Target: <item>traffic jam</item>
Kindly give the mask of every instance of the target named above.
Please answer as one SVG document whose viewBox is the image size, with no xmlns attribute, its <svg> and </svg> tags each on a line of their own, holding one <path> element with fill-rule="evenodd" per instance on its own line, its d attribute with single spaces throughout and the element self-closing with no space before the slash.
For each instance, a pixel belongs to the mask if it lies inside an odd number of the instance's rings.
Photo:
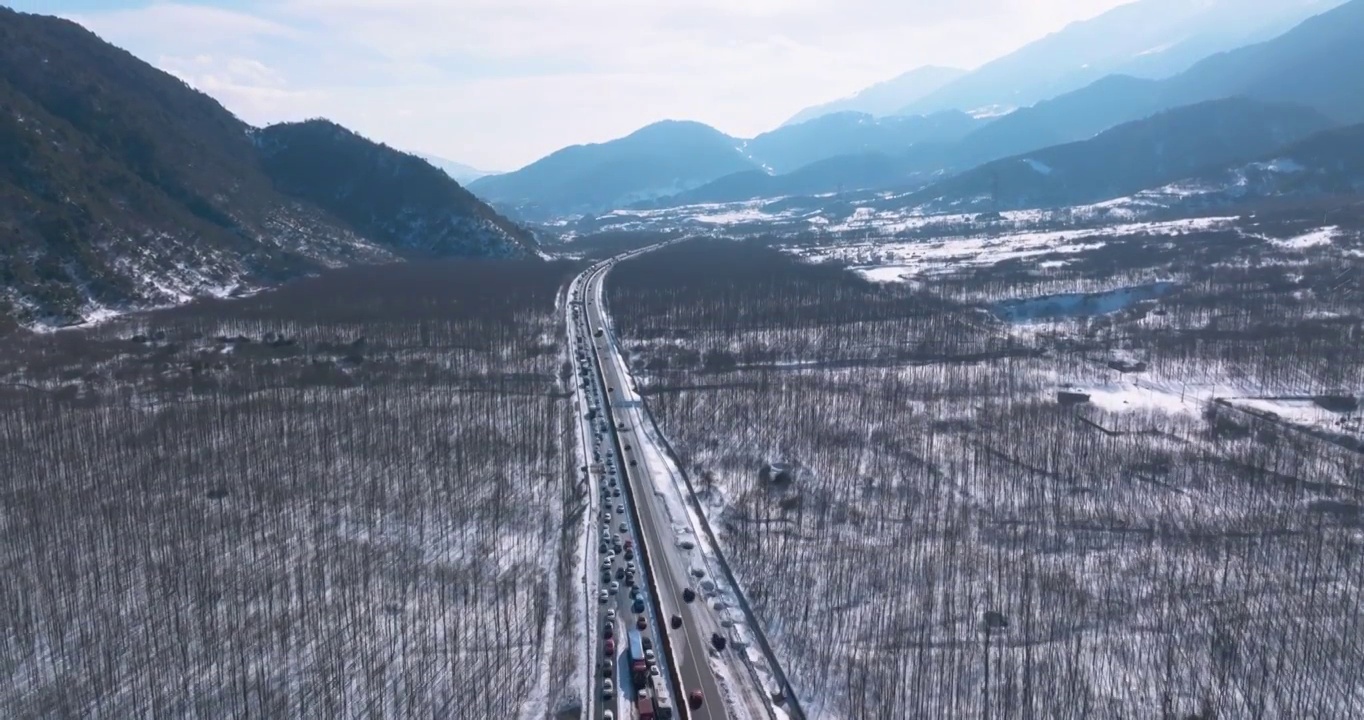
<svg viewBox="0 0 1364 720">
<path fill-rule="evenodd" d="M 629 516 L 622 476 L 613 445 L 612 429 L 588 344 L 604 337 L 600 329 L 590 334 L 579 289 L 572 306 L 574 322 L 579 326 L 579 342 L 576 352 L 577 377 L 587 402 L 586 418 L 591 430 L 591 465 L 580 468 L 586 478 L 593 472 L 601 479 L 598 513 L 601 521 L 598 549 L 600 564 L 599 618 L 600 662 L 596 675 L 603 707 L 598 717 L 615 720 L 617 706 L 629 707 L 640 720 L 665 719 L 673 717 L 673 707 L 667 682 L 658 663 L 656 629 L 650 626 L 646 584 L 638 555 L 637 536 Z M 669 619 L 675 628 L 682 624 L 680 615 Z"/>
</svg>

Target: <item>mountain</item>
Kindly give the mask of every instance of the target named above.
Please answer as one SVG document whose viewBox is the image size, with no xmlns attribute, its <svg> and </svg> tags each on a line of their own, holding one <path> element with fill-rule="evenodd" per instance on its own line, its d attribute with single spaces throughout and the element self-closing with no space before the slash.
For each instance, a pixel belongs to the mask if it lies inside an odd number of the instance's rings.
<svg viewBox="0 0 1364 720">
<path fill-rule="evenodd" d="M 902 157 L 879 153 L 863 153 L 836 156 L 815 162 L 783 175 L 770 175 L 761 171 L 747 171 L 726 176 L 689 191 L 648 202 L 635 204 L 634 209 L 654 209 L 706 203 L 728 203 L 760 198 L 818 195 L 892 186 L 922 185 L 927 182 L 928 175 L 906 170 L 907 164 Z"/>
<path fill-rule="evenodd" d="M 867 166 L 888 166 L 889 157 L 869 158 L 874 155 L 894 156 L 921 145 L 944 145 L 961 138 L 984 123 L 961 112 L 946 112 L 924 117 L 876 117 L 863 113 L 830 114 L 765 133 L 747 141 L 733 138 L 700 123 L 667 121 L 649 126 L 626 137 L 604 143 L 567 147 L 515 172 L 478 179 L 468 187 L 479 196 L 522 217 L 540 220 L 574 214 L 594 214 L 618 208 L 667 206 L 681 198 L 712 195 L 730 197 L 767 188 L 786 187 L 823 192 L 836 190 L 846 182 L 860 187 L 872 177 L 905 175 L 887 167 L 869 175 Z M 797 172 L 801 174 L 775 182 L 763 177 Z"/>
<path fill-rule="evenodd" d="M 892 114 L 912 103 L 965 75 L 966 71 L 960 69 L 934 66 L 925 66 L 907 72 L 889 80 L 878 83 L 847 97 L 804 109 L 785 122 L 782 126 L 799 124 L 826 115 L 845 112 L 863 113 L 878 117 Z"/>
<path fill-rule="evenodd" d="M 956 176 L 897 201 L 908 206 L 925 206 L 931 210 L 996 210 L 1077 205 L 1114 198 L 1191 176 L 1204 169 L 1257 158 L 1332 126 L 1332 121 L 1319 112 L 1305 107 L 1234 98 L 1186 106 L 1113 128 L 1089 140 L 1046 148 L 1028 154 L 995 161 Z"/>
<path fill-rule="evenodd" d="M 1172 205 L 1193 206 L 1223 205 L 1267 198 L 1316 196 L 1337 194 L 1352 195 L 1364 192 L 1364 123 L 1323 131 L 1298 142 L 1263 155 L 1251 162 L 1235 161 L 1223 167 L 1203 172 L 1162 187 L 1153 187 L 1140 194 L 1144 200 Z"/>
<path fill-rule="evenodd" d="M 395 260 L 412 245 L 372 231 L 401 219 L 379 217 L 355 224 L 312 201 L 321 191 L 306 186 L 276 187 L 291 175 L 271 173 L 256 141 L 261 135 L 206 96 L 69 21 L 0 9 L 0 307 L 0 313 L 28 325 L 65 325 L 114 309 L 180 302 L 196 296 L 271 282 L 339 264 Z M 441 211 L 467 220 L 468 231 L 478 240 L 462 246 L 522 255 L 533 250 L 529 238 L 474 201 L 452 195 Z M 322 155 L 295 154 L 289 165 L 299 168 L 325 162 L 330 187 L 349 182 L 368 183 L 369 166 L 337 162 L 324 156 L 341 146 L 325 146 Z M 413 187 L 436 183 L 458 190 L 458 184 L 433 170 L 411 179 Z M 381 161 L 406 166 L 403 154 L 371 144 Z M 393 208 L 372 204 L 376 213 Z"/>
<path fill-rule="evenodd" d="M 1364 0 L 1354 0 L 1310 19 L 1270 40 L 1206 58 L 1180 74 L 1159 81 L 1114 75 L 1080 89 L 1017 111 L 985 125 L 964 138 L 952 154 L 948 166 L 964 168 L 1057 144 L 1082 140 L 1117 125 L 1146 117 L 1161 111 L 1215 99 L 1244 96 L 1268 102 L 1294 103 L 1317 109 L 1342 124 L 1364 120 L 1364 84 L 1340 81 L 1347 68 L 1364 67 Z"/>
<path fill-rule="evenodd" d="M 462 184 L 467 184 L 481 177 L 500 174 L 496 171 L 487 171 L 478 169 L 468 165 L 436 156 L 420 153 L 412 153 L 443 171 L 453 179 Z"/>
<path fill-rule="evenodd" d="M 964 113 L 948 111 L 927 116 L 877 118 L 865 113 L 844 112 L 826 115 L 800 124 L 790 125 L 759 135 L 742 146 L 748 155 L 774 174 L 787 173 L 816 162 L 839 156 L 871 153 L 894 154 L 902 153 L 912 146 L 925 143 L 945 143 L 959 140 L 984 123 Z"/>
<path fill-rule="evenodd" d="M 489 202 L 511 208 L 525 217 L 540 218 L 597 212 L 625 206 L 638 201 L 678 193 L 735 172 L 760 167 L 741 150 L 741 142 L 701 123 L 669 120 L 655 123 L 624 137 L 599 144 L 578 145 L 564 148 L 516 171 L 478 179 L 469 185 L 470 190 Z"/>
<path fill-rule="evenodd" d="M 1090 20 L 1075 23 L 984 66 L 901 108 L 902 114 L 923 114 L 950 109 L 967 111 L 990 106 L 1024 107 L 1083 87 L 1108 74 L 1122 74 L 1156 80 L 1181 72 L 1206 57 L 1274 37 L 1310 17 L 1340 5 L 1343 0 L 1140 0 L 1117 7 Z"/>
<path fill-rule="evenodd" d="M 273 125 L 255 133 L 264 168 L 280 192 L 307 202 L 346 222 L 351 228 L 389 248 L 439 255 L 494 257 L 520 255 L 535 242 L 528 232 L 497 214 L 443 172 L 421 158 L 374 143 L 334 123 L 322 119 L 304 122 Z"/>
</svg>

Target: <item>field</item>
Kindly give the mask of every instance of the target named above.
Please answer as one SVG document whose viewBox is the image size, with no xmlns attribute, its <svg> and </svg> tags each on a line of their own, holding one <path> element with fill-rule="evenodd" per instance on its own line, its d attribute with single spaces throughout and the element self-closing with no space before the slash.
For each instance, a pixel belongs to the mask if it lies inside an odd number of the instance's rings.
<svg viewBox="0 0 1364 720">
<path fill-rule="evenodd" d="M 208 302 L 124 319 L 91 329 L 11 337 L 0 355 L 0 457 L 0 717 L 329 717 L 543 717 L 547 707 L 574 704 L 583 690 L 577 654 L 582 642 L 575 556 L 585 491 L 578 487 L 559 292 L 575 269 L 561 262 L 400 265 L 339 271 L 244 300 Z"/>
<path fill-rule="evenodd" d="M 1358 398 L 1364 394 L 1364 249 L 1357 215 L 1288 209 L 1177 225 L 1155 223 L 1018 243 L 952 233 L 835 245 L 695 239 L 625 262 L 609 280 L 610 304 L 648 405 L 695 484 L 741 583 L 812 717 L 1183 718 L 1355 717 L 1364 714 L 1364 609 L 1357 600 L 1364 585 L 1364 436 Z"/>
</svg>

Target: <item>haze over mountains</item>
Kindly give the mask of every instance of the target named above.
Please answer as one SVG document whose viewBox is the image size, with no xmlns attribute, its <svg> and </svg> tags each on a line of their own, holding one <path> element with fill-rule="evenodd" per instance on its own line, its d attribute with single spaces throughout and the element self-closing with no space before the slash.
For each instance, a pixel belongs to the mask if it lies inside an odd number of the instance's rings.
<svg viewBox="0 0 1364 720">
<path fill-rule="evenodd" d="M 869 114 L 877 117 L 896 114 L 909 105 L 968 74 L 966 70 L 934 66 L 925 66 L 911 70 L 891 79 L 873 85 L 850 96 L 804 109 L 785 122 L 782 126 L 798 124 L 826 115 L 843 112 L 853 112 Z"/>
<path fill-rule="evenodd" d="M 1364 86 L 1347 80 L 1353 68 L 1364 67 L 1364 0 L 1341 4 L 1333 0 L 1174 3 L 1169 0 L 1141 0 L 1061 31 L 931 91 L 911 107 L 936 113 L 910 116 L 836 112 L 782 127 L 748 140 L 733 137 L 694 123 L 662 122 L 621 140 L 565 149 L 520 170 L 470 183 L 474 193 L 528 220 L 600 213 L 622 207 L 662 207 L 701 202 L 733 202 L 754 198 L 886 188 L 912 192 L 940 178 L 1005 158 L 1086 140 L 1109 129 L 1179 107 L 1236 97 L 1296 105 L 1319 112 L 1335 125 L 1364 121 Z M 999 118 L 969 114 L 972 106 L 1006 100 L 983 90 L 1001 83 L 1017 90 L 1011 99 L 1037 102 Z M 1090 59 L 1086 67 L 1059 72 L 1065 59 Z M 1196 113 L 1189 117 L 1208 122 L 1212 133 L 1220 120 Z M 1246 158 L 1267 149 L 1255 143 Z M 1104 68 L 1135 73 L 1104 75 Z M 1249 119 L 1269 121 L 1269 116 L 1257 113 Z M 1228 51 L 1229 45 L 1259 40 Z"/>
<path fill-rule="evenodd" d="M 177 302 L 196 296 L 226 293 L 336 265 L 392 260 L 415 253 L 442 255 L 525 255 L 536 251 L 532 235 L 498 215 L 439 170 L 418 159 L 320 121 L 256 130 L 207 97 L 69 21 L 0 9 L 0 188 L 0 316 L 31 325 L 65 325 L 116 309 Z"/>
</svg>

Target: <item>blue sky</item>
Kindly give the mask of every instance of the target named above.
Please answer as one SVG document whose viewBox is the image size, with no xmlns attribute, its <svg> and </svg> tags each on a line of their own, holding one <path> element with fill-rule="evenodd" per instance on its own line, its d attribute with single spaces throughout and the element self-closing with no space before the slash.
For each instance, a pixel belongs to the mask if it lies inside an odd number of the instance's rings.
<svg viewBox="0 0 1364 720">
<path fill-rule="evenodd" d="M 773 128 L 801 108 L 848 94 L 923 64 L 975 66 L 1072 22 L 1099 14 L 1124 0 L 0 0 L 15 9 L 65 16 L 209 94 L 249 122 L 258 124 L 323 116 L 397 147 L 433 154 L 489 170 L 514 169 L 565 145 L 608 140 L 663 118 L 700 120 L 739 137 Z"/>
</svg>

